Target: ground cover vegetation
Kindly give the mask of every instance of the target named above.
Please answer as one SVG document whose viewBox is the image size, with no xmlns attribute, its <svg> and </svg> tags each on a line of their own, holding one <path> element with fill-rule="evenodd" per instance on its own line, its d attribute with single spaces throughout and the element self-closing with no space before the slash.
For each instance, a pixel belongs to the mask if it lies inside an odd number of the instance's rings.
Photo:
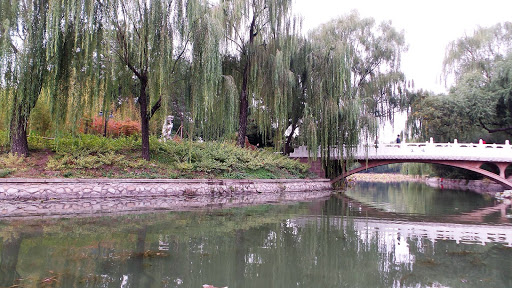
<svg viewBox="0 0 512 288">
<path fill-rule="evenodd" d="M 349 151 L 361 141 L 375 138 L 379 120 L 393 118 L 393 113 L 405 107 L 406 101 L 405 77 L 400 69 L 400 57 L 406 46 L 403 32 L 395 31 L 390 22 L 376 23 L 372 18 L 363 18 L 353 12 L 325 24 L 305 36 L 301 30 L 301 19 L 294 15 L 291 0 L 224 0 L 213 3 L 203 0 L 168 0 L 164 1 L 112 0 L 105 1 L 77 0 L 54 1 L 42 0 L 29 2 L 13 0 L 0 2 L 1 27 L 0 32 L 0 129 L 8 134 L 9 152 L 19 156 L 28 156 L 30 151 L 29 139 L 53 138 L 56 148 L 92 133 L 110 137 L 138 136 L 140 158 L 149 161 L 165 145 L 149 139 L 160 136 L 162 124 L 169 114 L 175 118 L 173 134 L 177 139 L 215 141 L 235 138 L 238 146 L 271 146 L 273 150 L 287 153 L 296 145 L 309 145 L 311 152 L 320 147 L 324 159 L 329 149 L 336 146 Z M 63 153 L 60 147 L 54 153 Z"/>
<path fill-rule="evenodd" d="M 152 159 L 148 162 L 139 156 L 141 141 L 139 136 L 111 138 L 94 135 L 82 135 L 78 137 L 62 137 L 57 140 L 38 136 L 32 136 L 27 139 L 31 150 L 31 157 L 21 158 L 11 153 L 0 153 L 0 177 L 63 177 L 86 178 L 198 178 L 263 179 L 296 178 L 316 177 L 308 172 L 309 165 L 294 160 L 271 151 L 262 149 L 256 150 L 243 149 L 235 145 L 234 139 L 230 141 L 214 141 L 200 143 L 186 140 L 161 142 L 155 137 L 150 138 L 151 149 L 150 154 Z M 0 135 L 0 152 L 8 151 L 8 141 L 6 133 Z"/>
<path fill-rule="evenodd" d="M 480 139 L 489 143 L 504 143 L 512 137 L 512 22 L 507 22 L 488 27 L 480 27 L 471 35 L 467 35 L 455 40 L 447 47 L 444 63 L 444 79 L 453 82 L 448 94 L 437 95 L 428 91 L 420 90 L 409 93 L 408 123 L 409 137 L 416 141 L 428 141 L 431 136 L 437 142 L 453 142 L 455 138 L 461 143 L 478 143 Z M 478 178 L 479 176 L 469 172 L 441 166 L 435 166 L 433 171 L 435 175 L 448 178 Z M 487 167 L 491 172 L 493 167 Z"/>
</svg>

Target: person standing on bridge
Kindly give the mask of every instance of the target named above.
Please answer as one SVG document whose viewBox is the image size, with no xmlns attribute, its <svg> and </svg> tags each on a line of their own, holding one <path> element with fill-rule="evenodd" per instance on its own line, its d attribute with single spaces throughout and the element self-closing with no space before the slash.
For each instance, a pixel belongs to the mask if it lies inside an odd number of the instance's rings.
<svg viewBox="0 0 512 288">
<path fill-rule="evenodd" d="M 400 135 L 397 135 L 396 143 L 399 144 L 401 143 Z"/>
</svg>

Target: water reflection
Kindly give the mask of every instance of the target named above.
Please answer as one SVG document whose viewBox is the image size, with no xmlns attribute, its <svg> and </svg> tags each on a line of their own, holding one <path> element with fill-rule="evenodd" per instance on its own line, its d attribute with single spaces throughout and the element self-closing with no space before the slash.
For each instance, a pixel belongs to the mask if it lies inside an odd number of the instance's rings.
<svg viewBox="0 0 512 288">
<path fill-rule="evenodd" d="M 446 190 L 430 187 L 422 183 L 418 182 L 386 183 L 378 183 L 360 182 L 358 185 L 347 191 L 346 195 L 372 207 L 378 208 L 388 212 L 407 214 L 430 215 L 437 216 L 446 215 L 450 215 L 472 211 L 476 209 L 490 206 L 494 204 L 494 200 L 489 197 L 485 197 L 474 192 L 455 190 Z"/>
<path fill-rule="evenodd" d="M 207 210 L 192 212 L 172 212 L 92 218 L 11 220 L 0 222 L 0 288 L 15 285 L 25 287 L 200 287 L 204 284 L 234 287 L 512 287 L 512 224 L 499 221 L 492 223 L 488 219 L 502 219 L 500 210 L 487 214 L 483 222 L 462 218 L 476 211 L 486 211 L 495 204 L 492 199 L 457 192 L 450 196 L 448 191 L 430 192 L 420 185 L 417 192 L 409 184 L 406 192 L 403 187 L 391 185 L 379 188 L 368 186 L 368 194 L 364 194 L 364 186 L 357 192 L 351 191 L 353 197 L 360 195 L 361 200 L 337 195 L 328 200 L 290 205 L 268 205 L 220 210 Z M 442 207 L 422 207 L 418 202 L 433 203 Z M 414 208 L 401 209 L 403 201 L 409 201 Z"/>
</svg>

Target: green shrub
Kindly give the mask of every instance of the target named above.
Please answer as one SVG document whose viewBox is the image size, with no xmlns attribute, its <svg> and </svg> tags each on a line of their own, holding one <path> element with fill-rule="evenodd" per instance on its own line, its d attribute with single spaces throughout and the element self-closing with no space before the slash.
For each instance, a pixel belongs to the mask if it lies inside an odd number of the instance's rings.
<svg viewBox="0 0 512 288">
<path fill-rule="evenodd" d="M 20 165 L 26 159 L 23 157 L 19 157 L 11 153 L 7 153 L 7 154 L 0 155 L 0 166 L 6 168 L 14 168 Z"/>
<path fill-rule="evenodd" d="M 5 169 L 0 169 L 0 178 L 3 178 L 7 176 L 16 171 L 16 169 L 4 168 Z"/>
<path fill-rule="evenodd" d="M 248 178 L 263 179 L 276 179 L 277 177 L 271 172 L 265 169 L 261 169 L 261 168 L 256 170 L 250 171 L 247 172 Z"/>
<path fill-rule="evenodd" d="M 56 152 L 63 153 L 75 153 L 79 152 L 90 153 L 102 153 L 113 152 L 128 151 L 138 149 L 140 149 L 141 144 L 139 137 L 134 136 L 114 138 L 116 139 L 93 135 L 84 134 L 77 137 L 73 137 L 69 136 L 57 138 L 53 141 L 52 149 Z"/>
</svg>

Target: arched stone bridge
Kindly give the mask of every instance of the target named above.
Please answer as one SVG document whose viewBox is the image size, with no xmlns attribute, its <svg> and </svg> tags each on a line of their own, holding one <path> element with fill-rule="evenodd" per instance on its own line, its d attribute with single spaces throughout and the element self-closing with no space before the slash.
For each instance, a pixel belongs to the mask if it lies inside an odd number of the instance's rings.
<svg viewBox="0 0 512 288">
<path fill-rule="evenodd" d="M 480 141 L 478 144 L 470 143 L 458 143 L 455 139 L 454 143 L 435 143 L 431 140 L 430 142 L 422 143 L 379 144 L 377 145 L 363 145 L 356 150 L 353 156 L 354 160 L 360 164 L 348 169 L 344 174 L 332 179 L 333 184 L 348 176 L 361 171 L 378 166 L 396 163 L 428 163 L 439 164 L 466 169 L 480 174 L 496 182 L 501 184 L 508 189 L 512 189 L 512 182 L 510 178 L 512 170 L 512 146 L 507 139 L 506 144 L 484 144 Z M 305 146 L 297 147 L 294 152 L 290 154 L 290 158 L 297 158 L 303 161 L 310 156 Z M 495 167 L 499 174 L 482 169 L 484 163 Z M 340 159 L 337 149 L 331 152 L 330 159 Z"/>
</svg>

